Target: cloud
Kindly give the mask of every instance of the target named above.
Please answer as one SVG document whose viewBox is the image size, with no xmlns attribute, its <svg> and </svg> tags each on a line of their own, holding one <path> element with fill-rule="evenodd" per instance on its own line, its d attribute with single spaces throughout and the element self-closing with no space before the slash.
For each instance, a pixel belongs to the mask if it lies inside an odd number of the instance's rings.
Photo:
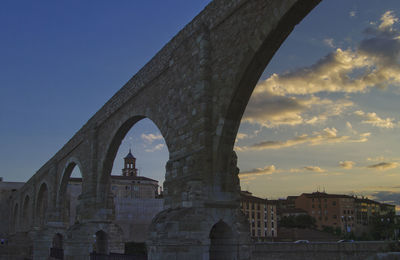
<svg viewBox="0 0 400 260">
<path fill-rule="evenodd" d="M 158 151 L 163 149 L 165 145 L 163 144 L 158 144 L 152 148 L 145 149 L 146 152 L 153 152 Z"/>
<path fill-rule="evenodd" d="M 391 31 L 393 30 L 392 27 L 397 21 L 398 23 L 398 18 L 396 18 L 393 11 L 386 11 L 382 16 L 380 20 L 381 20 L 381 23 L 378 28 L 382 31 L 387 31 L 387 30 Z"/>
<path fill-rule="evenodd" d="M 275 166 L 273 165 L 268 165 L 270 166 L 266 166 L 263 168 L 256 168 L 248 171 L 242 172 L 241 172 L 239 176 L 242 178 L 248 176 L 257 176 L 266 175 L 270 175 L 277 172 L 277 170 Z"/>
<path fill-rule="evenodd" d="M 373 113 L 366 113 L 360 110 L 356 111 L 353 113 L 363 119 L 362 123 L 367 124 L 374 125 L 372 126 L 383 128 L 394 128 L 395 126 L 394 119 L 392 118 L 388 118 L 384 119 L 379 117 L 376 113 L 372 112 Z"/>
<path fill-rule="evenodd" d="M 345 110 L 354 105 L 352 101 L 345 99 L 332 100 L 325 98 L 323 99 L 312 95 L 308 97 L 293 97 L 277 96 L 267 91 L 260 93 L 253 94 L 253 95 L 243 117 L 242 122 L 247 122 L 253 124 L 257 124 L 268 128 L 277 127 L 283 125 L 288 125 L 293 126 L 303 124 L 313 125 L 319 123 L 325 122 L 328 118 L 341 115 Z"/>
<path fill-rule="evenodd" d="M 352 161 L 340 161 L 339 163 L 340 167 L 344 168 L 345 169 L 352 169 L 353 167 L 356 163 Z"/>
<path fill-rule="evenodd" d="M 368 141 L 369 133 L 365 133 L 361 134 L 355 138 L 351 138 L 350 136 L 343 136 L 337 135 L 337 130 L 334 128 L 326 128 L 319 132 L 315 132 L 311 135 L 304 134 L 288 140 L 284 141 L 264 141 L 248 146 L 236 146 L 235 150 L 239 151 L 258 150 L 275 149 L 279 149 L 304 144 L 313 146 L 318 145 L 338 143 L 351 143 L 364 142 Z"/>
<path fill-rule="evenodd" d="M 332 38 L 327 38 L 323 40 L 324 44 L 328 46 L 328 47 L 335 48 L 334 41 L 334 39 Z"/>
<path fill-rule="evenodd" d="M 160 134 L 155 134 L 149 133 L 151 134 L 142 134 L 141 136 L 142 140 L 143 140 L 151 144 L 153 142 L 157 140 L 163 140 L 163 136 Z"/>
<path fill-rule="evenodd" d="M 391 169 L 397 168 L 399 164 L 396 162 L 383 162 L 376 164 L 367 166 L 367 168 L 374 169 L 378 170 L 383 171 Z"/>
<path fill-rule="evenodd" d="M 249 135 L 244 133 L 238 133 L 237 132 L 236 141 L 238 140 L 245 139 L 249 137 Z"/>
<path fill-rule="evenodd" d="M 400 86 L 400 65 L 397 63 L 400 56 L 400 34 L 393 26 L 399 21 L 390 10 L 381 16 L 381 22 L 378 26 L 367 28 L 365 31 L 367 37 L 354 49 L 344 49 L 338 48 L 327 55 L 311 66 L 301 68 L 278 75 L 274 74 L 257 86 L 254 92 L 256 95 L 261 92 L 266 92 L 273 93 L 280 96 L 313 94 L 323 92 L 335 92 L 348 93 L 365 92 L 373 87 L 384 88 L 391 85 Z"/>
<path fill-rule="evenodd" d="M 302 168 L 308 171 L 316 172 L 321 173 L 325 172 L 325 170 L 317 166 L 306 166 Z"/>
</svg>

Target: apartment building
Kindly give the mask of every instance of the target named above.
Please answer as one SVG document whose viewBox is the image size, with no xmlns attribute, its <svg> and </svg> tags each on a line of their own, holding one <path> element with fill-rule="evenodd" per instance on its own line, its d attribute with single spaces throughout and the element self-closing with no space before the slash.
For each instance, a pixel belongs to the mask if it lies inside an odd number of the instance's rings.
<svg viewBox="0 0 400 260">
<path fill-rule="evenodd" d="M 241 209 L 245 214 L 249 221 L 249 227 L 251 235 L 254 240 L 263 241 L 273 240 L 273 238 L 277 237 L 278 228 L 277 223 L 277 209 L 275 201 L 271 201 L 254 196 L 250 192 L 242 191 L 241 194 Z"/>
<path fill-rule="evenodd" d="M 355 208 L 354 197 L 346 195 L 334 194 L 328 194 L 324 192 L 314 192 L 312 193 L 304 193 L 297 197 L 295 203 L 296 207 L 304 210 L 311 216 L 315 218 L 317 228 L 321 230 L 326 227 L 340 228 L 342 232 L 351 232 L 354 228 L 356 223 L 355 218 Z"/>
</svg>

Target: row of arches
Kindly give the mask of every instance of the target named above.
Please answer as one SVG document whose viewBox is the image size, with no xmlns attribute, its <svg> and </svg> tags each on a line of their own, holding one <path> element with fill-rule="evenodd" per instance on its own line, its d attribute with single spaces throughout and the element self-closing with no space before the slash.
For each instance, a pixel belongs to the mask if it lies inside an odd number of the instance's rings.
<svg viewBox="0 0 400 260">
<path fill-rule="evenodd" d="M 12 209 L 11 219 L 11 223 L 10 230 L 12 234 L 18 231 L 26 231 L 30 229 L 31 225 L 35 224 L 41 226 L 45 223 L 46 219 L 46 213 L 48 208 L 49 200 L 48 188 L 46 183 L 42 183 L 37 194 L 36 199 L 36 208 L 33 207 L 34 203 L 29 194 L 25 195 L 23 200 L 21 210 L 20 205 L 17 201 Z M 32 223 L 35 221 L 37 223 Z"/>
<path fill-rule="evenodd" d="M 25 231 L 34 226 L 42 227 L 46 223 L 48 216 L 48 209 L 54 211 L 59 217 L 58 221 L 65 223 L 67 227 L 75 223 L 77 216 L 78 196 L 84 192 L 87 185 L 87 180 L 93 181 L 94 178 L 97 186 L 96 192 L 99 196 L 103 196 L 106 201 L 107 194 L 111 192 L 110 182 L 109 178 L 113 169 L 113 165 L 121 144 L 125 141 L 124 138 L 129 135 L 132 136 L 132 129 L 140 127 L 150 132 L 149 136 L 155 137 L 157 141 L 164 149 L 168 154 L 168 150 L 160 130 L 154 122 L 148 118 L 135 116 L 129 119 L 118 129 L 109 145 L 108 151 L 103 164 L 106 174 L 102 174 L 93 178 L 87 178 L 91 173 L 81 162 L 83 155 L 75 154 L 62 161 L 59 169 L 61 169 L 56 182 L 52 181 L 42 181 L 38 187 L 36 193 L 25 191 L 14 199 L 14 204 L 11 210 L 11 225 L 10 232 Z M 71 191 L 70 181 L 72 177 L 78 177 L 80 181 L 79 190 L 75 190 Z M 164 178 L 164 168 L 168 157 L 164 154 L 161 162 L 151 163 L 161 165 L 159 177 Z M 133 145 L 131 141 L 129 145 Z M 140 136 L 140 133 L 136 135 Z"/>
</svg>

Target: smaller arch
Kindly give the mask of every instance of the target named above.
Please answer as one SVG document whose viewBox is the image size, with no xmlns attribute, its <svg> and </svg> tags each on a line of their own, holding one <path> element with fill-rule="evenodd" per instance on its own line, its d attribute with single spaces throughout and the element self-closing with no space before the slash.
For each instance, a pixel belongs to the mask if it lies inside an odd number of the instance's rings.
<svg viewBox="0 0 400 260">
<path fill-rule="evenodd" d="M 40 186 L 39 191 L 37 196 L 36 211 L 36 222 L 39 226 L 43 226 L 46 222 L 46 215 L 48 207 L 49 201 L 48 187 L 46 183 L 44 181 Z"/>
<path fill-rule="evenodd" d="M 31 210 L 30 199 L 29 195 L 26 195 L 24 199 L 22 211 L 22 221 L 21 225 L 24 229 L 28 229 L 29 228 L 31 223 L 30 222 Z"/>
<path fill-rule="evenodd" d="M 63 235 L 59 233 L 56 233 L 53 238 L 52 244 L 52 248 L 50 248 L 50 257 L 52 257 L 52 259 L 64 259 L 63 240 Z"/>
<path fill-rule="evenodd" d="M 231 260 L 235 259 L 236 254 L 235 253 L 236 248 L 233 242 L 234 240 L 232 229 L 222 220 L 218 221 L 212 228 L 209 236 L 210 240 L 209 257 L 210 260 Z"/>
<path fill-rule="evenodd" d="M 63 170 L 62 173 L 58 187 L 57 197 L 57 201 L 59 202 L 63 200 L 65 195 L 69 180 L 74 169 L 76 165 L 77 166 L 82 176 L 82 180 L 83 182 L 84 175 L 82 169 L 81 163 L 80 162 L 77 158 L 73 157 L 71 157 L 67 161 Z"/>
<path fill-rule="evenodd" d="M 19 210 L 19 206 L 17 202 L 14 206 L 13 211 L 11 223 L 11 227 L 12 233 L 16 233 L 17 232 L 18 224 Z"/>
<path fill-rule="evenodd" d="M 78 195 L 82 192 L 84 183 L 84 176 L 81 165 L 78 159 L 74 157 L 70 157 L 66 163 L 61 176 L 58 188 L 57 197 L 57 204 L 56 206 L 62 217 L 62 220 L 70 225 L 75 222 L 76 215 L 76 211 L 77 199 L 73 200 L 73 205 L 75 205 L 71 213 L 71 196 L 68 196 L 68 185 L 70 181 L 71 176 L 76 166 L 77 167 L 82 177 L 81 187 L 80 185 L 81 190 Z"/>
<path fill-rule="evenodd" d="M 93 251 L 99 254 L 108 254 L 108 237 L 107 233 L 102 230 L 100 230 L 95 233 L 95 241 L 93 247 Z"/>
</svg>

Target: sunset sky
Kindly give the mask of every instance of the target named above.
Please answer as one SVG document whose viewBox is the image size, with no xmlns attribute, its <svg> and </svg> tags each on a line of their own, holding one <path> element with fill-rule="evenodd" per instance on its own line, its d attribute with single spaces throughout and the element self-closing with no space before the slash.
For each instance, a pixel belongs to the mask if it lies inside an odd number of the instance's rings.
<svg viewBox="0 0 400 260">
<path fill-rule="evenodd" d="M 281 47 L 264 72 L 252 96 L 241 123 L 235 146 L 238 155 L 242 189 L 248 190 L 259 196 L 274 199 L 318 190 L 330 193 L 356 194 L 400 205 L 400 101 L 400 2 L 396 0 L 325 0 L 310 13 L 295 29 Z M 0 175 L 7 181 L 25 181 L 71 138 L 94 113 L 167 42 L 210 2 L 193 0 L 93 2 L 69 1 L 60 2 L 46 1 L 36 4 L 29 1 L 6 1 L 1 2 L 0 15 L 0 121 Z M 137 159 L 140 174 L 163 181 L 168 151 L 156 126 L 149 120 L 143 120 L 133 127 L 122 143 L 112 172 L 119 175 L 123 158 L 131 147 Z"/>
</svg>

